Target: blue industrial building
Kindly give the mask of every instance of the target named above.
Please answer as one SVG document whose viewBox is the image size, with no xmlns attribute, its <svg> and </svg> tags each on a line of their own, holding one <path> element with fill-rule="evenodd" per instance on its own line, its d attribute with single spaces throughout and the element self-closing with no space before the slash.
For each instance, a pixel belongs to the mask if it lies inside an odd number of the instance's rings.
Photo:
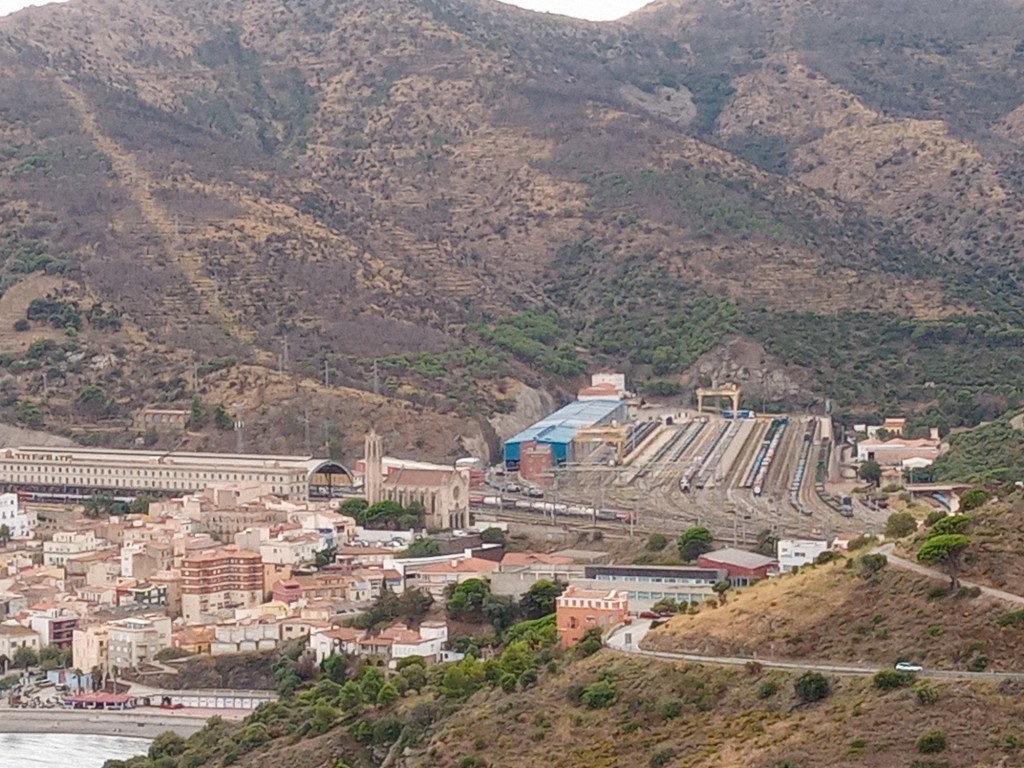
<svg viewBox="0 0 1024 768">
<path fill-rule="evenodd" d="M 507 468 L 514 471 L 519 467 L 522 445 L 532 443 L 551 446 L 553 460 L 559 464 L 573 461 L 573 442 L 578 429 L 623 422 L 626 411 L 625 403 L 619 400 L 594 400 L 576 401 L 569 404 L 504 442 L 504 460 Z"/>
</svg>

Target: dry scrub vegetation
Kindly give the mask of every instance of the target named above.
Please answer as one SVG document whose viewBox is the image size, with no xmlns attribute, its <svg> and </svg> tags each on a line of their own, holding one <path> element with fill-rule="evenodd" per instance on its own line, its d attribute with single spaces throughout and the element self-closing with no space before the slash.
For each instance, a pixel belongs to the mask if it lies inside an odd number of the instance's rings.
<svg viewBox="0 0 1024 768">
<path fill-rule="evenodd" d="M 933 669 L 1024 671 L 1019 651 L 1024 637 L 1020 628 L 1000 625 L 999 618 L 1016 607 L 990 598 L 948 594 L 948 581 L 933 580 L 889 566 L 867 576 L 856 558 L 810 568 L 759 584 L 735 594 L 723 608 L 702 607 L 697 615 L 679 615 L 647 635 L 643 644 L 649 649 L 711 655 L 759 656 L 776 659 L 821 660 L 886 667 L 903 658 Z"/>
<path fill-rule="evenodd" d="M 832 693 L 824 701 L 802 705 L 794 694 L 795 674 L 719 668 L 628 658 L 604 652 L 555 676 L 545 675 L 538 686 L 514 697 L 492 692 L 470 700 L 466 708 L 436 729 L 426 750 L 400 761 L 405 768 L 507 767 L 606 768 L 626 765 L 689 768 L 774 768 L 785 765 L 801 768 L 830 765 L 888 767 L 918 764 L 917 738 L 928 729 L 942 729 L 950 746 L 937 758 L 940 764 L 955 767 L 1000 765 L 1001 759 L 1015 760 L 1019 746 L 1020 693 L 1011 686 L 979 683 L 960 685 L 934 684 L 935 703 L 923 706 L 911 688 L 881 693 L 866 679 L 830 679 Z M 580 688 L 603 678 L 613 683 L 616 698 L 606 709 L 592 709 L 577 703 Z"/>
<path fill-rule="evenodd" d="M 122 420 L 144 404 L 188 405 L 191 365 L 278 367 L 306 392 L 327 366 L 338 391 L 318 394 L 326 409 L 399 422 L 407 403 L 439 415 L 444 430 L 480 444 L 496 437 L 476 418 L 510 410 L 517 382 L 569 393 L 588 366 L 623 365 L 637 381 L 680 378 L 702 356 L 734 337 L 749 336 L 766 351 L 762 368 L 785 367 L 801 396 L 778 398 L 778 407 L 813 405 L 827 395 L 844 408 L 866 410 L 896 399 L 944 425 L 974 424 L 1018 403 L 1024 379 L 1006 360 L 1024 334 L 1024 301 L 1014 255 L 1021 227 L 1024 151 L 1017 125 L 1024 35 L 1020 14 L 1004 0 L 952 4 L 934 13 L 930 2 L 661 2 L 621 24 L 593 25 L 473 0 L 264 0 L 129 2 L 112 5 L 85 3 L 37 9 L 0 20 L 0 138 L 0 288 L 7 291 L 33 273 L 56 276 L 84 308 L 98 301 L 121 320 L 117 334 L 78 329 L 89 356 L 114 354 L 119 387 L 97 374 L 52 375 L 43 388 L 37 367 L 7 359 L 2 418 L 110 442 L 131 442 L 130 428 L 86 420 L 70 406 L 91 385 L 107 390 Z M 18 351 L 64 332 L 62 321 L 32 321 L 12 339 L 21 299 L 0 307 L 0 344 Z M 280 440 L 297 450 L 305 435 L 268 400 L 247 403 L 254 440 L 290 424 Z M 408 421 L 400 435 L 439 459 L 453 450 Z M 517 322 L 527 310 L 550 318 L 558 337 Z M 350 394 L 375 388 L 391 400 L 370 404 Z M 56 374 L 75 366 L 67 357 L 45 361 Z M 355 438 L 340 435 L 343 453 L 358 451 Z M 227 444 L 231 436 L 207 433 L 207 444 Z M 30 300 L 53 291 L 36 282 Z"/>
</svg>

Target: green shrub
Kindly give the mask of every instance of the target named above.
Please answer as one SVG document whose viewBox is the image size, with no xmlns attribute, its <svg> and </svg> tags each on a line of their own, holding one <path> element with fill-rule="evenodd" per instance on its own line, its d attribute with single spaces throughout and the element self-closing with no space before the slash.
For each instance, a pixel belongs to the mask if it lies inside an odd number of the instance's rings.
<svg viewBox="0 0 1024 768">
<path fill-rule="evenodd" d="M 984 672 L 988 665 L 989 661 L 988 656 L 977 652 L 968 662 L 967 667 L 968 671 L 977 673 Z"/>
<path fill-rule="evenodd" d="M 947 747 L 947 740 L 943 732 L 937 729 L 923 732 L 916 742 L 917 751 L 923 754 L 935 754 L 944 751 Z"/>
<path fill-rule="evenodd" d="M 583 688 L 581 696 L 581 701 L 583 705 L 590 709 L 601 709 L 606 708 L 612 704 L 616 698 L 617 692 L 615 684 L 607 680 L 600 680 Z"/>
<path fill-rule="evenodd" d="M 662 768 L 670 763 L 673 757 L 673 751 L 666 749 L 660 749 L 652 754 L 649 763 L 649 768 Z"/>
<path fill-rule="evenodd" d="M 814 561 L 816 565 L 822 565 L 839 560 L 843 557 L 840 553 L 834 550 L 825 550 L 818 555 Z"/>
<path fill-rule="evenodd" d="M 997 622 L 999 626 L 1006 627 L 1024 627 L 1024 610 L 1019 610 L 1017 611 L 1007 612 L 998 617 Z"/>
<path fill-rule="evenodd" d="M 866 578 L 871 576 L 883 569 L 887 564 L 887 557 L 882 554 L 866 554 L 861 557 L 859 561 L 860 563 L 861 575 Z"/>
<path fill-rule="evenodd" d="M 899 688 L 908 687 L 913 684 L 915 677 L 912 672 L 901 671 L 893 669 L 891 670 L 880 670 L 874 675 L 873 682 L 874 687 L 880 690 L 894 690 Z"/>
<path fill-rule="evenodd" d="M 938 692 L 933 686 L 926 684 L 920 684 L 914 690 L 918 703 L 922 705 L 930 705 L 936 703 L 939 698 Z"/>
<path fill-rule="evenodd" d="M 683 701 L 672 697 L 661 702 L 658 709 L 659 713 L 663 719 L 668 720 L 674 719 L 681 714 L 683 707 Z"/>
<path fill-rule="evenodd" d="M 648 538 L 646 545 L 646 549 L 650 552 L 659 552 L 665 549 L 668 544 L 668 540 L 666 536 L 660 533 L 651 533 Z"/>
<path fill-rule="evenodd" d="M 987 490 L 983 488 L 972 488 L 962 493 L 960 499 L 960 508 L 962 512 L 968 512 L 984 505 L 992 498 L 992 494 Z"/>
<path fill-rule="evenodd" d="M 885 526 L 885 536 L 892 538 L 902 538 L 910 535 L 917 531 L 917 521 L 911 513 L 903 511 L 904 512 L 895 512 L 890 515 Z"/>
<path fill-rule="evenodd" d="M 758 697 L 763 700 L 771 698 L 778 692 L 778 685 L 774 681 L 768 680 L 761 683 L 758 687 L 757 693 Z"/>
<path fill-rule="evenodd" d="M 794 689 L 797 696 L 802 703 L 812 703 L 826 698 L 830 692 L 830 685 L 828 681 L 824 676 L 817 672 L 812 671 L 808 671 L 801 674 L 794 682 Z"/>
</svg>

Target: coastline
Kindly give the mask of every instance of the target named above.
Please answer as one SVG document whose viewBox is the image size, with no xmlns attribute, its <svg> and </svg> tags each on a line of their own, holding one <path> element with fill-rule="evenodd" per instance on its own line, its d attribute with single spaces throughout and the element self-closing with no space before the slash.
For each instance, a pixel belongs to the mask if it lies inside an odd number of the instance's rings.
<svg viewBox="0 0 1024 768">
<path fill-rule="evenodd" d="M 200 730 L 214 713 L 198 714 L 176 712 L 172 714 L 152 710 L 138 709 L 119 712 L 19 709 L 9 708 L 0 708 L 0 733 L 55 733 L 125 737 L 151 740 L 163 732 L 170 731 L 186 737 Z"/>
</svg>

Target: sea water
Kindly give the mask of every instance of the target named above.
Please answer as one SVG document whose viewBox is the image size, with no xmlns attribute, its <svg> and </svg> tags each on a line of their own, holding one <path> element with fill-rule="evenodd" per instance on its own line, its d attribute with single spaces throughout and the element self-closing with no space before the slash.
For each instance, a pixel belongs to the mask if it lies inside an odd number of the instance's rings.
<svg viewBox="0 0 1024 768">
<path fill-rule="evenodd" d="M 4 768 L 100 768 L 107 759 L 123 759 L 146 753 L 150 741 L 146 739 L 112 736 L 104 736 L 61 734 L 12 734 L 0 733 L 0 765 Z"/>
</svg>

